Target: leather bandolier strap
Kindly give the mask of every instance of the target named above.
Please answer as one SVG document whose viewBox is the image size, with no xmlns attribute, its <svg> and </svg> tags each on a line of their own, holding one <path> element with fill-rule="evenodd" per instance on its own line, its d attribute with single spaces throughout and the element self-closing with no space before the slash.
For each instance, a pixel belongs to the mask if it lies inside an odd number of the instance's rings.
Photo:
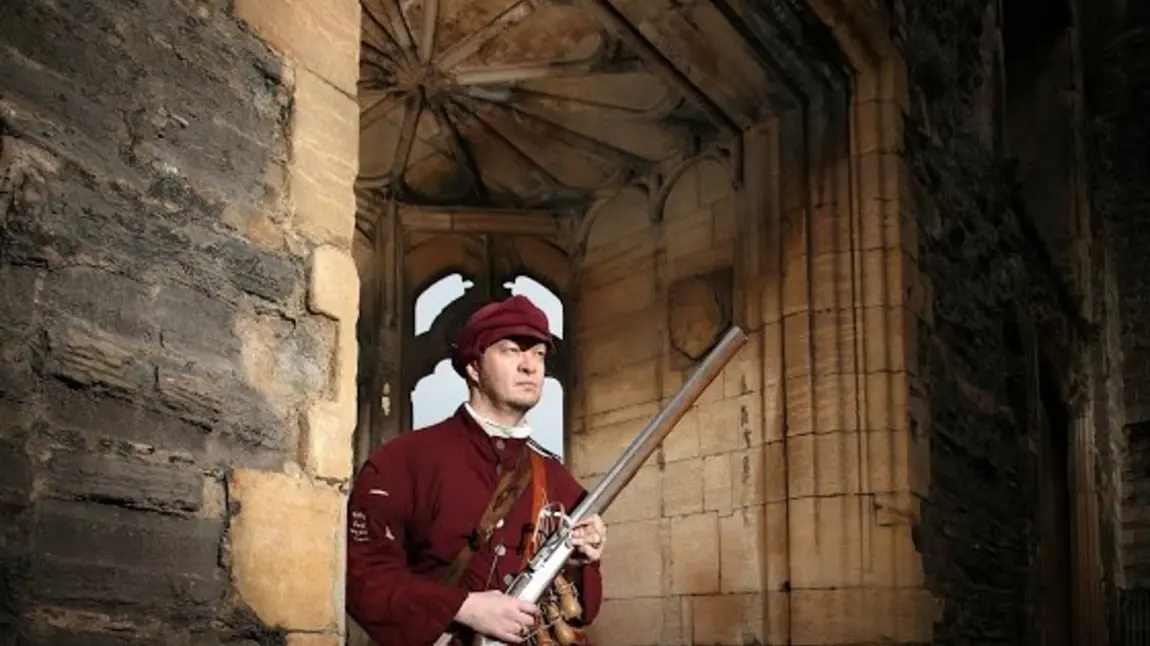
<svg viewBox="0 0 1150 646">
<path fill-rule="evenodd" d="M 488 543 L 491 538 L 499 522 L 508 514 L 530 483 L 539 477 L 534 474 L 544 466 L 536 453 L 525 447 L 523 449 L 532 455 L 530 460 L 519 460 L 516 469 L 506 473 L 499 479 L 492 497 L 473 534 L 462 548 L 448 568 L 444 576 L 444 582 L 449 585 L 457 585 L 475 553 Z M 536 498 L 541 494 L 535 493 Z"/>
</svg>

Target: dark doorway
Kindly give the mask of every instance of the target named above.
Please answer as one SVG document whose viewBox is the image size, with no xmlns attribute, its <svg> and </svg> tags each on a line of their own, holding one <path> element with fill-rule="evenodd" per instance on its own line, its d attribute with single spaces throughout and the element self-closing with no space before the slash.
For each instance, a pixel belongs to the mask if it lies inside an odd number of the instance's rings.
<svg viewBox="0 0 1150 646">
<path fill-rule="evenodd" d="M 1069 468 L 1070 416 L 1057 387 L 1051 382 L 1050 371 L 1043 365 L 1039 377 L 1040 405 L 1039 416 L 1040 443 L 1039 468 L 1039 536 L 1041 621 L 1043 646 L 1069 646 L 1073 643 L 1074 611 L 1072 597 L 1072 541 L 1071 482 Z"/>
</svg>

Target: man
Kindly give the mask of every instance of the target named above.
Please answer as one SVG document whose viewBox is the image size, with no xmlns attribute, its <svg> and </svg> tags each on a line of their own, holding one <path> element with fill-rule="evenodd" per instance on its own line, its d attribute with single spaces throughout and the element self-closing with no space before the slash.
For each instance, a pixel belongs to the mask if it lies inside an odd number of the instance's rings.
<svg viewBox="0 0 1150 646">
<path fill-rule="evenodd" d="M 512 644 L 523 642 L 536 626 L 540 609 L 501 593 L 538 544 L 535 528 L 543 506 L 558 503 L 569 513 L 586 493 L 562 463 L 531 440 L 525 416 L 540 400 L 545 375 L 544 360 L 555 347 L 545 314 L 522 295 L 479 308 L 462 327 L 452 358 L 454 368 L 467 382 L 470 398 L 450 418 L 430 427 L 397 437 L 375 451 L 359 473 L 350 496 L 347 559 L 347 612 L 379 646 L 432 646 L 446 634 L 465 644 L 477 634 Z M 583 612 L 574 625 L 590 623 L 597 615 L 603 594 L 599 564 L 607 530 L 597 515 L 580 523 L 572 532 L 576 553 L 565 577 L 575 585 Z"/>
</svg>

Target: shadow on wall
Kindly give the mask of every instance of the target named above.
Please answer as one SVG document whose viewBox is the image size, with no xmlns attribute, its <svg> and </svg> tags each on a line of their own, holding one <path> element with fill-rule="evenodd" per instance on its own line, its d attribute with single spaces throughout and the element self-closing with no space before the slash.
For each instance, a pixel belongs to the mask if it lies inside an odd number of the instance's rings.
<svg viewBox="0 0 1150 646">
<path fill-rule="evenodd" d="M 222 641 L 269 632 L 235 605 L 229 590 L 227 528 L 238 508 L 228 499 L 226 477 L 238 465 L 277 469 L 296 453 L 300 415 L 307 402 L 330 391 L 334 322 L 308 314 L 304 305 L 304 268 L 310 248 L 285 229 L 286 134 L 291 94 L 277 58 L 224 13 L 190 9 L 186 3 L 164 0 L 147 3 L 19 3 L 5 7 L 0 33 L 0 114 L 6 121 L 0 183 L 0 513 L 15 521 L 0 526 L 0 561 L 6 573 L 0 595 L 0 634 L 19 628 L 25 644 L 104 643 L 97 632 L 114 629 L 171 644 L 190 631 L 217 633 Z"/>
</svg>

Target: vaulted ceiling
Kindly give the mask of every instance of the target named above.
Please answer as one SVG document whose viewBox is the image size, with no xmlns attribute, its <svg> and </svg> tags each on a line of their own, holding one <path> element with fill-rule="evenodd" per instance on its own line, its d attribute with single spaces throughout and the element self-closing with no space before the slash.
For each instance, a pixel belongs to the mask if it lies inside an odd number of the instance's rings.
<svg viewBox="0 0 1150 646">
<path fill-rule="evenodd" d="M 360 100 L 362 129 L 359 189 L 404 203 L 505 208 L 578 208 L 598 193 L 636 181 L 669 160 L 686 157 L 777 110 L 798 106 L 817 88 L 843 81 L 843 65 L 828 31 L 812 19 L 803 0 L 363 0 Z"/>
</svg>

